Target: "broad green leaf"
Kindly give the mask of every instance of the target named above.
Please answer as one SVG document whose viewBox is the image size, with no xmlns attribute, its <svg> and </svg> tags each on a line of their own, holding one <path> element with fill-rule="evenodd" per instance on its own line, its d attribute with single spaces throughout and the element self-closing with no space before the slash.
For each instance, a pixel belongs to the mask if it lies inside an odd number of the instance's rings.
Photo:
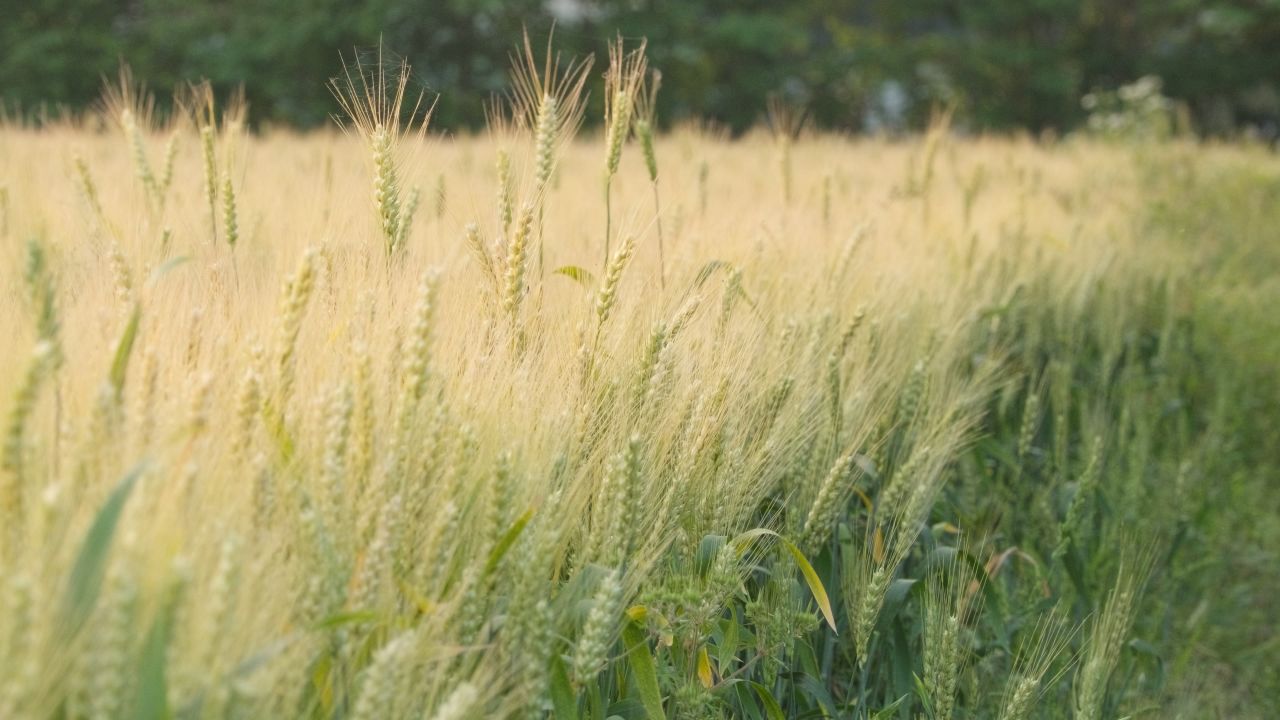
<svg viewBox="0 0 1280 720">
<path fill-rule="evenodd" d="M 736 705 L 735 709 L 738 713 L 737 717 L 747 720 L 766 720 L 765 716 L 761 711 L 757 700 L 757 696 L 753 693 L 749 683 L 736 678 L 726 681 L 734 696 L 733 701 Z"/>
<path fill-rule="evenodd" d="M 166 668 L 168 663 L 168 651 L 178 599 L 178 590 L 174 589 L 169 594 L 153 621 L 144 643 L 137 673 L 138 688 L 134 717 L 140 720 L 165 720 L 171 716 L 168 700 Z"/>
<path fill-rule="evenodd" d="M 899 617 L 894 619 L 891 624 L 885 640 L 885 645 L 890 659 L 889 668 L 889 679 L 890 697 L 905 695 L 910 695 L 915 691 L 914 676 L 914 657 L 911 644 L 907 637 L 903 619 Z"/>
<path fill-rule="evenodd" d="M 572 689 L 566 669 L 558 653 L 550 659 L 550 691 L 552 702 L 557 720 L 577 720 L 578 716 L 576 696 Z"/>
<path fill-rule="evenodd" d="M 908 597 L 916 590 L 918 579 L 900 578 L 892 581 L 886 592 L 879 618 L 880 623 L 887 624 L 895 618 Z"/>
<path fill-rule="evenodd" d="M 806 674 L 798 680 L 798 686 L 810 699 L 821 707 L 822 711 L 821 717 L 838 717 L 836 710 L 837 705 L 826 686 L 815 676 Z"/>
<path fill-rule="evenodd" d="M 770 720 L 785 720 L 785 716 L 780 705 L 768 688 L 762 684 L 757 682 L 749 683 L 756 692 L 765 708 L 767 714 Z"/>
<path fill-rule="evenodd" d="M 710 534 L 703 537 L 699 544 L 695 558 L 696 567 L 700 576 L 705 576 L 714 564 L 716 556 L 727 541 L 724 536 Z"/>
<path fill-rule="evenodd" d="M 665 720 L 655 661 L 649 649 L 646 634 L 640 625 L 632 621 L 626 623 L 623 630 L 623 640 L 627 647 L 628 662 L 634 675 L 640 698 L 649 719 Z"/>
<path fill-rule="evenodd" d="M 728 671 L 735 659 L 738 648 L 740 627 L 736 609 L 731 605 L 728 609 L 729 617 L 724 620 L 722 626 L 722 636 L 718 645 L 717 660 L 718 666 L 723 673 Z"/>
</svg>

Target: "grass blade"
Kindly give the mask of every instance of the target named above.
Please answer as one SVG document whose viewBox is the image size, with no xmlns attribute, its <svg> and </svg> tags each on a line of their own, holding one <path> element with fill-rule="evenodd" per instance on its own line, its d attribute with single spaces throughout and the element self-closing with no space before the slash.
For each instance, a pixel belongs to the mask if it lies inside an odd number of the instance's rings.
<svg viewBox="0 0 1280 720">
<path fill-rule="evenodd" d="M 99 510 L 84 538 L 71 573 L 62 605 L 62 624 L 74 635 L 87 619 L 95 604 L 104 579 L 112 540 L 121 514 L 133 488 L 144 469 L 141 464 L 133 468 L 119 483 Z"/>
</svg>

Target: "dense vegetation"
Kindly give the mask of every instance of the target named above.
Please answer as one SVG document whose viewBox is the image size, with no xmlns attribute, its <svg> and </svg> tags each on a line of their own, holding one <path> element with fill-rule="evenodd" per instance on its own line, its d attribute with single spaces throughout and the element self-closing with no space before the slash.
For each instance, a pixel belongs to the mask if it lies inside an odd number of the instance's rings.
<svg viewBox="0 0 1280 720">
<path fill-rule="evenodd" d="M 1146 115 L 1118 115 L 1105 135 L 1052 142 L 955 138 L 942 117 L 920 138 L 896 143 L 799 132 L 793 110 L 774 104 L 769 129 L 733 143 L 689 130 L 655 135 L 653 83 L 641 53 L 617 49 L 609 61 L 600 136 L 574 139 L 588 71 L 566 62 L 549 78 L 535 49 L 517 71 L 513 106 L 492 109 L 488 136 L 446 140 L 427 134 L 397 78 L 354 65 L 333 84 L 348 132 L 248 134 L 242 108 L 197 87 L 163 126 L 128 79 L 110 89 L 103 116 L 49 126 L 0 128 L 0 305 L 3 444 L 0 460 L 0 718 L 924 717 L 957 718 L 1274 717 L 1280 685 L 1276 624 L 1280 383 L 1280 161 L 1253 146 L 1208 146 L 1143 131 Z"/>
<path fill-rule="evenodd" d="M 957 104 L 957 125 L 977 129 L 1073 130 L 1086 119 L 1079 97 L 1153 75 L 1164 78 L 1168 95 L 1186 104 L 1198 130 L 1221 135 L 1254 126 L 1275 137 L 1280 120 L 1280 4 L 1270 0 L 1051 0 L 1014 3 L 1003 0 L 862 0 L 832 3 L 827 0 L 432 0 L 376 0 L 356 3 L 337 0 L 204 0 L 25 0 L 4 11 L 0 31 L 0 99 L 31 114 L 60 104 L 81 110 L 97 99 L 100 75 L 112 75 L 121 57 L 165 95 L 189 79 L 209 78 L 222 93 L 244 84 L 257 121 L 312 127 L 324 124 L 333 110 L 323 82 L 339 71 L 338 52 L 384 44 L 403 53 L 418 71 L 415 80 L 442 94 L 435 127 L 457 129 L 482 125 L 481 101 L 504 88 L 509 42 L 525 26 L 542 36 L 556 20 L 559 39 L 569 53 L 603 55 L 605 40 L 616 32 L 652 40 L 653 64 L 668 76 L 660 107 L 666 121 L 712 119 L 740 132 L 758 123 L 767 95 L 780 93 L 792 104 L 806 106 L 819 126 L 836 129 L 923 128 L 933 107 Z"/>
</svg>

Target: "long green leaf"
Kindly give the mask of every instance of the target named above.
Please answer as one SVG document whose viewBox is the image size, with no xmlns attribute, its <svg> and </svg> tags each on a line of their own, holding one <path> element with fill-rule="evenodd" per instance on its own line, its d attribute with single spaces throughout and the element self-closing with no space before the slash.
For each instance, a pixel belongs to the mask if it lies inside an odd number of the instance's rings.
<svg viewBox="0 0 1280 720">
<path fill-rule="evenodd" d="M 552 656 L 550 663 L 550 692 L 553 706 L 557 720 L 577 720 L 578 716 L 576 696 L 572 689 L 567 672 L 563 662 L 558 654 Z"/>
<path fill-rule="evenodd" d="M 191 257 L 185 256 L 180 256 L 169 259 L 153 271 L 148 279 L 148 285 L 153 284 L 173 269 L 189 261 Z"/>
<path fill-rule="evenodd" d="M 637 688 L 647 716 L 652 720 L 665 720 L 665 713 L 662 705 L 661 692 L 658 680 L 655 661 L 649 649 L 646 634 L 641 626 L 632 621 L 628 621 L 623 630 L 623 639 L 627 647 L 628 662 L 635 678 Z"/>
<path fill-rule="evenodd" d="M 110 386 L 115 397 L 119 398 L 122 394 L 127 372 L 128 365 L 135 343 L 140 321 L 141 312 L 140 307 L 135 303 L 128 322 L 123 333 L 118 341 L 109 377 Z"/>
<path fill-rule="evenodd" d="M 359 625 L 367 623 L 373 623 L 379 620 L 381 616 L 374 611 L 362 610 L 356 610 L 336 613 L 318 621 L 310 627 L 314 631 L 325 631 L 349 625 Z"/>
<path fill-rule="evenodd" d="M 495 571 L 502 559 L 518 538 L 531 519 L 534 513 L 534 509 L 530 508 L 518 518 L 512 526 L 506 532 L 491 551 L 486 564 L 484 575 L 490 575 Z"/>
<path fill-rule="evenodd" d="M 763 528 L 758 528 L 742 533 L 733 540 L 734 545 L 740 547 L 756 537 L 765 536 L 776 537 L 792 556 L 821 611 L 829 627 L 835 632 L 836 626 L 831 604 L 828 595 L 820 578 L 801 550 L 791 541 L 774 531 Z"/>
<path fill-rule="evenodd" d="M 918 580 L 911 578 L 902 578 L 893 580 L 886 592 L 879 618 L 880 623 L 885 626 L 895 618 L 909 596 L 923 588 L 923 585 L 918 586 Z"/>
<path fill-rule="evenodd" d="M 886 720 L 896 714 L 899 708 L 910 696 L 908 693 L 900 697 L 892 703 L 871 714 L 872 720 Z"/>
<path fill-rule="evenodd" d="M 180 584 L 170 592 L 153 621 L 145 641 L 138 667 L 138 683 L 135 716 L 139 720 L 166 720 L 172 716 L 168 701 L 167 675 L 168 651 L 179 594 Z"/>
<path fill-rule="evenodd" d="M 95 604 L 105 575 L 111 542 L 124 506 L 136 482 L 143 472 L 143 465 L 138 465 L 127 474 L 114 489 L 98 512 L 83 540 L 71 573 L 62 604 L 62 625 L 74 634 L 87 619 Z"/>
<path fill-rule="evenodd" d="M 727 540 L 724 536 L 710 534 L 703 537 L 699 544 L 695 556 L 695 566 L 699 575 L 705 577 L 713 566 L 716 556 Z"/>
<path fill-rule="evenodd" d="M 765 708 L 767 714 L 771 720 L 785 720 L 785 716 L 780 705 L 771 692 L 765 685 L 757 682 L 749 683 L 756 692 Z"/>
<path fill-rule="evenodd" d="M 823 585 L 817 573 L 799 548 L 786 538 L 780 536 L 783 545 L 792 555 L 822 612 L 827 623 L 833 632 L 837 630 L 830 601 Z"/>
</svg>

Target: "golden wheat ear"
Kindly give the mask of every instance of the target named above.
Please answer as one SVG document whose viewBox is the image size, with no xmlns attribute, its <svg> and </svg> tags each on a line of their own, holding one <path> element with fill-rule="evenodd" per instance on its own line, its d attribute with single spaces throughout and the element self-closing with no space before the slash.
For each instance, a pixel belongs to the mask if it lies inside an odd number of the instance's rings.
<svg viewBox="0 0 1280 720">
<path fill-rule="evenodd" d="M 388 258 L 404 247 L 408 231 L 408 212 L 401 182 L 404 160 L 403 139 L 414 136 L 418 141 L 424 136 L 435 106 L 434 101 L 424 108 L 425 93 L 420 93 L 407 112 L 405 100 L 410 76 L 410 66 L 401 58 L 392 74 L 388 72 L 380 46 L 376 68 L 367 68 L 357 55 L 353 66 L 343 59 L 343 75 L 330 79 L 330 89 L 350 123 L 345 123 L 341 117 L 334 118 L 345 131 L 351 126 L 368 146 L 373 168 L 373 199 L 379 228 Z"/>
<path fill-rule="evenodd" d="M 584 87 L 595 56 L 576 58 L 562 65 L 560 55 L 553 50 L 553 36 L 549 34 L 545 54 L 540 64 L 536 58 L 526 29 L 524 33 L 522 47 L 511 55 L 512 67 L 509 101 L 513 117 L 518 126 L 533 134 L 535 150 L 535 194 L 541 196 L 553 172 L 560 148 L 571 139 L 581 125 L 587 97 Z"/>
<path fill-rule="evenodd" d="M 619 168 L 622 150 L 632 128 L 632 119 L 637 96 L 643 84 L 647 66 L 645 52 L 646 42 L 642 39 L 639 46 L 629 52 L 625 51 L 623 38 L 619 34 L 609 47 L 610 66 L 605 76 L 606 90 L 605 94 L 604 123 L 606 130 L 606 150 L 604 184 L 606 218 L 604 244 L 604 265 L 608 266 L 610 255 L 610 244 L 612 232 L 612 206 L 611 183 Z"/>
<path fill-rule="evenodd" d="M 497 199 L 498 215 L 502 238 L 509 237 L 514 217 L 514 192 L 512 178 L 511 148 L 515 143 L 518 133 L 518 128 L 503 98 L 495 95 L 485 102 L 484 109 L 487 131 L 496 148 Z"/>
<path fill-rule="evenodd" d="M 606 150 L 606 172 L 610 177 L 617 172 L 622 146 L 631 131 L 631 121 L 647 72 L 646 41 L 642 39 L 638 47 L 627 52 L 621 35 L 609 47 L 610 66 L 605 76 L 606 88 L 605 104 Z"/>
<path fill-rule="evenodd" d="M 135 81 L 128 65 L 121 64 L 115 84 L 104 79 L 104 90 L 100 108 L 108 123 L 116 125 L 124 135 L 129 147 L 135 173 L 142 186 L 150 208 L 155 206 L 161 193 L 160 182 L 152 168 L 147 146 L 147 136 L 154 130 L 155 108 L 155 98 L 143 86 Z"/>
</svg>

